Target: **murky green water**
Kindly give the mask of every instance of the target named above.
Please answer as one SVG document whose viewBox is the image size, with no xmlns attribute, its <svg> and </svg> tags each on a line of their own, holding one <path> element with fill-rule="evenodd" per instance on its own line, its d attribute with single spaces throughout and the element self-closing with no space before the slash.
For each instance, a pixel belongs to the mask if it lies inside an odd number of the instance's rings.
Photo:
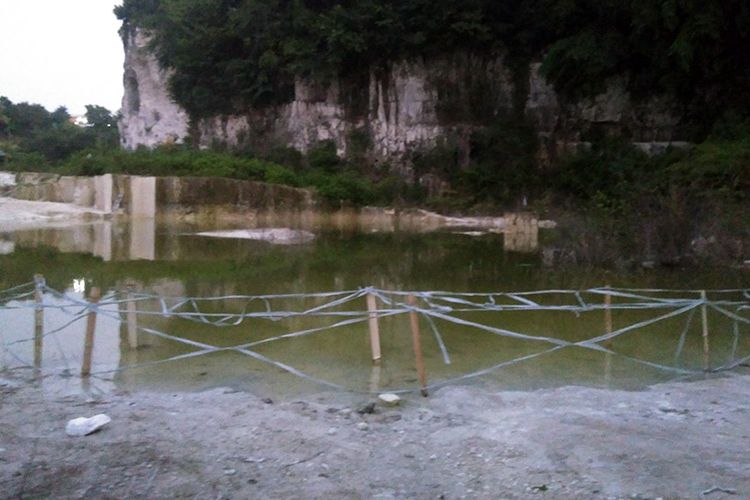
<svg viewBox="0 0 750 500">
<path fill-rule="evenodd" d="M 586 269 L 549 270 L 542 266 L 537 252 L 522 244 L 527 253 L 508 251 L 509 242 L 503 234 L 473 234 L 444 230 L 421 232 L 334 218 L 304 225 L 318 235 L 313 243 L 282 246 L 258 241 L 204 238 L 193 234 L 207 227 L 141 221 L 130 224 L 96 223 L 73 227 L 0 233 L 0 290 L 29 281 L 36 272 L 44 275 L 50 287 L 80 298 L 94 286 L 102 287 L 107 298 L 120 298 L 127 282 L 134 279 L 138 292 L 170 297 L 305 293 L 350 290 L 370 286 L 392 291 L 434 290 L 488 292 L 586 288 L 603 286 L 694 289 L 741 288 L 750 286 L 750 275 L 739 271 L 653 270 L 621 275 Z M 235 351 L 222 351 L 160 364 L 155 362 L 196 351 L 195 347 L 140 331 L 140 347 L 136 352 L 127 347 L 123 305 L 112 304 L 97 319 L 92 368 L 99 380 L 110 380 L 123 389 L 195 390 L 224 385 L 278 397 L 320 391 L 322 387 Z M 561 349 L 470 380 L 492 388 L 525 390 L 571 384 L 637 389 L 678 375 L 624 357 L 681 368 L 700 369 L 705 365 L 700 310 L 634 330 L 615 339 L 608 347 L 625 357 L 577 347 Z M 358 391 L 417 387 L 408 313 L 380 318 L 383 363 L 373 366 L 366 322 L 254 346 L 253 351 L 318 378 Z M 551 344 L 505 337 L 439 319 L 434 322 L 452 361 L 447 365 L 430 324 L 423 318 L 420 323 L 428 380 L 438 383 L 551 348 Z M 33 309 L 0 309 L 0 327 L 4 344 L 0 366 L 7 369 L 37 362 L 46 371 L 79 374 L 83 351 L 85 318 L 35 344 Z M 161 314 L 163 304 L 156 299 L 139 302 L 140 309 L 139 326 L 197 342 L 222 347 L 246 344 L 288 333 L 332 324 L 342 318 L 296 317 L 279 321 L 247 320 L 240 325 L 221 328 Z M 575 342 L 606 332 L 605 312 L 599 310 L 584 313 L 519 311 L 461 313 L 454 316 L 498 328 Z M 712 310 L 708 314 L 711 368 L 750 355 L 750 328 Z M 613 311 L 614 330 L 665 314 L 668 310 Z M 46 308 L 44 315 L 45 333 L 63 326 L 80 308 L 62 309 Z M 322 304 L 325 299 L 272 299 L 272 310 L 301 310 Z M 199 304 L 203 312 L 242 312 L 246 301 L 229 299 Z M 366 309 L 363 297 L 335 309 L 342 312 Z M 545 304 L 570 304 L 574 296 L 545 296 Z M 257 300 L 247 310 L 260 311 L 268 306 Z M 585 295 L 584 300 L 601 304 L 603 296 Z M 46 304 L 62 303 L 49 293 Z M 532 243 L 544 246 L 544 233 Z M 5 306 L 30 305 L 13 301 Z"/>
</svg>

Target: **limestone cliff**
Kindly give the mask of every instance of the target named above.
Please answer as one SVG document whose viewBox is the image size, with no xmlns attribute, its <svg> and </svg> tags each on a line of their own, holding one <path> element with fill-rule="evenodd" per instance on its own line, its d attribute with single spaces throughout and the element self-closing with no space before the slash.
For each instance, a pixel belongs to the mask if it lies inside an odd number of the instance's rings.
<svg viewBox="0 0 750 500">
<path fill-rule="evenodd" d="M 537 130 L 541 145 L 540 158 L 548 158 L 603 134 L 620 134 L 650 151 L 679 139 L 679 117 L 672 105 L 657 98 L 645 103 L 635 103 L 625 91 L 622 82 L 612 82 L 606 92 L 594 98 L 565 104 L 540 74 L 539 64 L 531 64 L 523 78 L 515 77 L 501 55 L 482 57 L 458 53 L 431 59 L 393 62 L 387 70 L 372 70 L 363 77 L 349 81 L 339 80 L 324 87 L 297 80 L 293 101 L 276 107 L 201 120 L 191 124 L 188 115 L 169 97 L 167 86 L 168 72 L 161 69 L 148 48 L 147 37 L 139 30 L 124 34 L 125 52 L 125 92 L 120 127 L 123 147 L 132 149 L 142 145 L 150 147 L 169 141 L 182 142 L 190 135 L 201 147 L 220 143 L 236 147 L 291 146 L 303 152 L 318 141 L 333 140 L 340 154 L 346 154 L 356 141 L 364 142 L 372 159 L 399 162 L 406 160 L 413 151 L 431 147 L 445 137 L 466 150 L 472 132 L 502 114 L 522 113 Z"/>
<path fill-rule="evenodd" d="M 169 142 L 182 142 L 188 134 L 189 119 L 186 112 L 179 107 L 170 97 L 167 86 L 169 73 L 160 67 L 156 59 L 148 49 L 148 38 L 136 30 L 124 30 L 121 32 L 125 51 L 124 74 L 123 78 L 124 90 L 119 128 L 122 146 L 128 149 L 134 149 L 140 146 L 152 147 Z"/>
</svg>

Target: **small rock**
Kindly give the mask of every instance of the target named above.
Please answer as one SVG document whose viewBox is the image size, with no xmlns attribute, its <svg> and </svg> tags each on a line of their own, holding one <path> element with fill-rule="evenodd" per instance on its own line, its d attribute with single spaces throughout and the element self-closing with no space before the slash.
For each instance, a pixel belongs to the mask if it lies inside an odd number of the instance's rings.
<svg viewBox="0 0 750 500">
<path fill-rule="evenodd" d="M 76 418 L 69 421 L 66 426 L 66 434 L 70 436 L 77 437 L 85 436 L 97 431 L 107 424 L 111 422 L 111 418 L 104 414 L 99 414 L 90 418 L 82 417 Z"/>
<path fill-rule="evenodd" d="M 365 422 L 360 422 L 356 424 L 357 429 L 362 430 L 360 431 L 365 431 L 369 429 L 369 425 Z"/>
<path fill-rule="evenodd" d="M 224 472 L 224 474 L 229 476 L 237 474 L 235 469 L 225 469 Z"/>
<path fill-rule="evenodd" d="M 327 432 L 328 435 L 335 435 L 337 433 L 337 429 L 332 427 L 333 428 L 329 428 Z"/>
<path fill-rule="evenodd" d="M 269 398 L 263 398 L 262 401 L 263 403 L 268 404 L 273 404 L 273 400 Z"/>
<path fill-rule="evenodd" d="M 379 401 L 386 406 L 397 406 L 401 403 L 401 398 L 395 394 L 385 393 L 378 396 Z"/>
<path fill-rule="evenodd" d="M 375 403 L 370 403 L 357 410 L 357 413 L 362 415 L 365 414 L 371 414 L 375 413 Z"/>
</svg>

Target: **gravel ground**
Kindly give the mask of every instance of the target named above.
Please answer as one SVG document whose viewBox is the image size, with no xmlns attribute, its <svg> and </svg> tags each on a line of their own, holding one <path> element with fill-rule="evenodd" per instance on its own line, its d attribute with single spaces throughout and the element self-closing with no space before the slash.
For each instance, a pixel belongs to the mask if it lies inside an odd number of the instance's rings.
<svg viewBox="0 0 750 500">
<path fill-rule="evenodd" d="M 198 393 L 124 393 L 115 389 L 97 394 L 71 388 L 71 380 L 49 377 L 40 382 L 18 372 L 0 374 L 0 497 L 106 498 L 434 498 L 750 498 L 750 375 L 746 373 L 698 381 L 661 384 L 641 393 L 573 387 L 539 391 L 490 393 L 475 387 L 446 387 L 426 398 L 411 396 L 392 409 L 376 404 L 372 413 L 357 413 L 370 402 L 364 399 L 352 405 L 351 395 L 312 394 L 307 400 L 276 402 L 235 390 L 219 389 Z M 68 437 L 63 429 L 70 418 L 106 413 L 113 421 L 97 433 L 84 437 Z"/>
</svg>

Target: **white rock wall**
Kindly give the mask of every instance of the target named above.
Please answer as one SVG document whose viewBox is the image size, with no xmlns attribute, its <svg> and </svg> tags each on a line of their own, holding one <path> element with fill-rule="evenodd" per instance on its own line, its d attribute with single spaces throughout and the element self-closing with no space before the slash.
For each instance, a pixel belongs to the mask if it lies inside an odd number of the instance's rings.
<svg viewBox="0 0 750 500">
<path fill-rule="evenodd" d="M 186 112 L 171 99 L 167 88 L 168 72 L 162 70 L 154 56 L 147 50 L 148 38 L 141 32 L 137 30 L 123 34 L 123 42 L 125 46 L 124 80 L 124 94 L 122 104 L 122 118 L 119 125 L 122 146 L 127 149 L 134 149 L 140 146 L 153 147 L 166 143 L 182 143 L 189 133 L 189 118 Z"/>
<path fill-rule="evenodd" d="M 363 109 L 354 113 L 343 104 L 347 101 L 342 81 L 323 88 L 296 81 L 294 101 L 271 109 L 253 111 L 247 114 L 210 118 L 196 123 L 196 138 L 201 147 L 210 147 L 217 142 L 232 146 L 250 146 L 287 145 L 303 152 L 318 141 L 333 140 L 340 155 L 347 153 L 348 139 L 355 130 L 369 134 L 372 155 L 376 158 L 397 161 L 412 151 L 431 146 L 447 135 L 467 138 L 477 125 L 464 111 L 498 113 L 513 108 L 514 83 L 511 73 L 500 56 L 490 60 L 464 54 L 454 54 L 427 62 L 421 60 L 395 62 L 385 74 L 372 72 L 366 82 L 354 90 L 367 98 Z M 548 158 L 557 151 L 573 148 L 585 141 L 589 131 L 595 128 L 630 134 L 635 142 L 672 142 L 678 120 L 670 113 L 670 104 L 655 100 L 638 107 L 632 103 L 621 82 L 613 81 L 606 93 L 574 104 L 562 105 L 552 86 L 540 75 L 540 64 L 532 64 L 529 72 L 527 100 L 524 105 L 526 115 L 537 128 L 542 145 L 541 158 Z M 181 142 L 188 134 L 189 117 L 169 96 L 167 89 L 168 73 L 162 70 L 147 48 L 147 37 L 137 31 L 125 38 L 125 95 L 123 101 L 123 116 L 120 126 L 123 145 L 130 150 L 140 146 L 152 147 L 167 142 Z M 453 106 L 454 120 L 442 110 L 447 100 Z M 485 102 L 476 102 L 476 88 L 482 89 Z"/>
</svg>

